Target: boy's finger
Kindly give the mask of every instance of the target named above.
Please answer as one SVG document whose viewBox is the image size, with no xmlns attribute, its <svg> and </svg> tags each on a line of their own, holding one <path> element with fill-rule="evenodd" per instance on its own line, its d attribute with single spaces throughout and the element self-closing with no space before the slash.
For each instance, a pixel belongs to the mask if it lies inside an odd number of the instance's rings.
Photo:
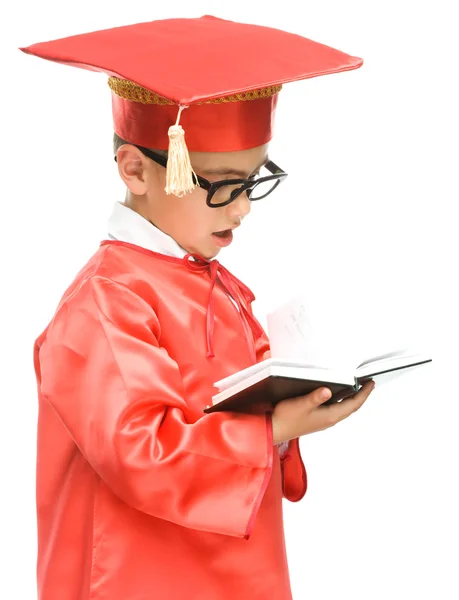
<svg viewBox="0 0 459 600">
<path fill-rule="evenodd" d="M 321 387 L 316 390 L 309 395 L 312 396 L 312 400 L 314 404 L 319 405 L 331 398 L 332 394 L 331 390 L 329 388 L 325 387 Z"/>
<path fill-rule="evenodd" d="M 328 406 L 319 407 L 320 412 L 327 413 L 323 415 L 329 421 L 336 423 L 348 417 L 362 406 L 375 386 L 373 380 L 365 383 L 363 387 L 355 394 L 350 397 L 343 399 L 340 403 L 336 403 Z"/>
<path fill-rule="evenodd" d="M 330 389 L 326 387 L 321 387 L 306 395 L 306 396 L 301 397 L 305 399 L 309 405 L 309 412 L 314 410 L 329 399 L 333 395 Z"/>
</svg>

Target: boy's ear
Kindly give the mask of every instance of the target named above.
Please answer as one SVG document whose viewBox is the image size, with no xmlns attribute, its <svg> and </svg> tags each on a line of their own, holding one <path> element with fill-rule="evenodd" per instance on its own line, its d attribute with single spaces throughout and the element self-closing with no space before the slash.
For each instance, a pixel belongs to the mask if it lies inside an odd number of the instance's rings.
<svg viewBox="0 0 459 600">
<path fill-rule="evenodd" d="M 147 190 L 148 170 L 149 165 L 146 158 L 138 148 L 130 144 L 122 144 L 117 151 L 117 162 L 119 174 L 125 184 L 132 194 L 141 196 L 145 194 Z"/>
</svg>

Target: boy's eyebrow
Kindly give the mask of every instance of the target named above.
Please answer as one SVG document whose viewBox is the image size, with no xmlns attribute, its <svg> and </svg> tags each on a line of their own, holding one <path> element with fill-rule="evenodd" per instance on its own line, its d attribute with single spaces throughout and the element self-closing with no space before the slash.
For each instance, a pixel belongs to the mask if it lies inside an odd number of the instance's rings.
<svg viewBox="0 0 459 600">
<path fill-rule="evenodd" d="M 203 175 L 229 175 L 233 174 L 238 176 L 239 178 L 244 179 L 247 177 L 247 172 L 239 170 L 232 167 L 219 167 L 221 168 L 201 171 Z M 270 159 L 267 156 L 263 161 L 253 172 L 257 172 L 261 167 L 268 163 Z"/>
</svg>

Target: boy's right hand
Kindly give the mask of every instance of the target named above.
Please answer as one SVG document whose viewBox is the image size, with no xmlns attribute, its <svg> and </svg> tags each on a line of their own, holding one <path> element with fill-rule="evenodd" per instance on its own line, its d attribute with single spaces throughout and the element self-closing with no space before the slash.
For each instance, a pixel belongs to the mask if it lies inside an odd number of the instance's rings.
<svg viewBox="0 0 459 600">
<path fill-rule="evenodd" d="M 345 419 L 359 409 L 365 402 L 375 385 L 373 381 L 367 381 L 358 392 L 339 402 L 324 406 L 320 406 L 331 397 L 331 392 L 325 387 L 319 388 L 308 395 L 287 399 L 280 402 L 275 406 L 272 416 L 273 443 L 278 444 L 307 434 L 326 429 Z M 323 391 L 328 391 L 328 395 L 323 397 Z"/>
</svg>

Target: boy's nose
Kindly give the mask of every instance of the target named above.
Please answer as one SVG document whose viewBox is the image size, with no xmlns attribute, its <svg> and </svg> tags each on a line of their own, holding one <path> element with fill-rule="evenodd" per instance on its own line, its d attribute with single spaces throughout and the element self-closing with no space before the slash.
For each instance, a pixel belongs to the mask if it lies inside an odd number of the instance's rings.
<svg viewBox="0 0 459 600">
<path fill-rule="evenodd" d="M 243 193 L 227 206 L 227 212 L 228 216 L 232 219 L 241 219 L 248 215 L 251 209 L 251 204 L 249 199 L 247 193 Z"/>
</svg>

